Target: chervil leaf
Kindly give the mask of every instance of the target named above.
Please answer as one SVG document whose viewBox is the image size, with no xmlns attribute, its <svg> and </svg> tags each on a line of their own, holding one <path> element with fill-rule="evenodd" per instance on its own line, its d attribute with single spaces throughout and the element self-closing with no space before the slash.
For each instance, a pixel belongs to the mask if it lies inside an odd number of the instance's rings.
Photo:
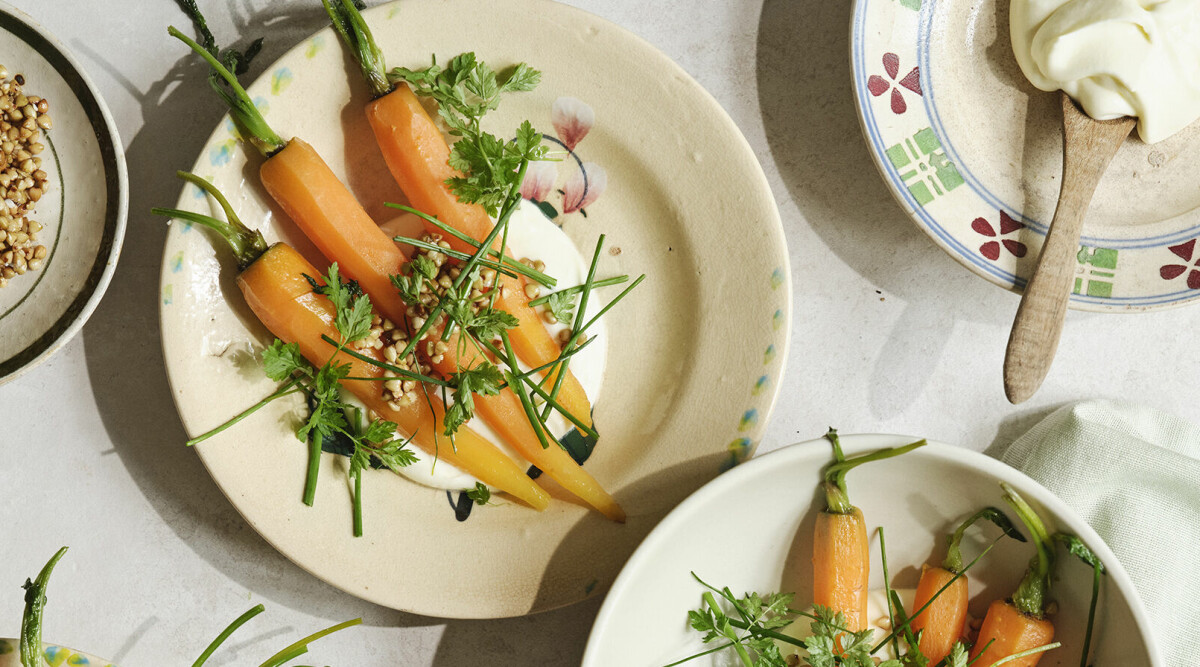
<svg viewBox="0 0 1200 667">
<path fill-rule="evenodd" d="M 574 310 L 576 306 L 575 299 L 575 293 L 559 291 L 549 295 L 548 301 L 545 304 L 546 308 L 561 322 L 571 322 L 574 316 Z"/>
<path fill-rule="evenodd" d="M 498 337 L 502 331 L 516 328 L 519 324 L 519 320 L 514 316 L 504 311 L 496 309 L 487 309 L 482 312 L 473 316 L 465 326 L 468 332 L 479 340 L 490 341 Z"/>
<path fill-rule="evenodd" d="M 419 460 L 415 453 L 408 446 L 410 440 L 394 440 L 373 451 L 376 458 L 387 468 L 397 473 L 400 469 L 411 465 Z"/>
<path fill-rule="evenodd" d="M 488 361 L 470 369 L 464 369 L 451 375 L 447 380 L 456 387 L 453 404 L 447 409 L 443 419 L 445 435 L 449 436 L 456 432 L 459 427 L 474 416 L 474 406 L 473 393 L 489 396 L 497 395 L 504 380 L 503 373 L 494 365 Z"/>
<path fill-rule="evenodd" d="M 466 492 L 468 497 L 472 499 L 477 505 L 484 505 L 488 503 L 491 496 L 491 492 L 489 488 L 480 482 L 477 482 L 474 488 Z"/>
<path fill-rule="evenodd" d="M 967 667 L 969 662 L 968 657 L 968 653 L 964 645 L 960 642 L 956 642 L 952 648 L 950 653 L 945 660 L 944 667 Z"/>
<path fill-rule="evenodd" d="M 501 75 L 500 93 L 517 92 L 525 92 L 533 90 L 540 83 L 541 73 L 522 62 Z"/>
<path fill-rule="evenodd" d="M 330 266 L 324 278 L 324 285 L 319 284 L 312 276 L 304 275 L 315 293 L 327 296 L 335 308 L 335 325 L 344 343 L 354 342 L 366 337 L 370 330 L 372 309 L 369 298 L 355 281 L 343 281 L 339 273 L 338 265 L 335 261 Z"/>
<path fill-rule="evenodd" d="M 281 382 L 290 378 L 296 371 L 300 371 L 309 376 L 313 375 L 314 371 L 311 365 L 303 358 L 296 343 L 285 344 L 277 338 L 269 347 L 263 350 L 262 357 L 266 375 L 273 380 Z"/>
<path fill-rule="evenodd" d="M 395 436 L 396 427 L 395 423 L 388 421 L 377 419 L 369 424 L 362 434 L 362 439 L 371 443 L 382 443 L 390 441 Z"/>
</svg>

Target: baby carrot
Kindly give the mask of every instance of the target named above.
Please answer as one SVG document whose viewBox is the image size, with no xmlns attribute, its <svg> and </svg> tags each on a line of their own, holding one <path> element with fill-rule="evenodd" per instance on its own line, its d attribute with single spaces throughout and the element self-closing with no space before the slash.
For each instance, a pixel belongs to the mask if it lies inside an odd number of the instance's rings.
<svg viewBox="0 0 1200 667">
<path fill-rule="evenodd" d="M 948 543 L 947 554 L 940 567 L 924 567 L 913 601 L 910 627 L 914 633 L 919 633 L 919 650 L 934 666 L 949 655 L 954 645 L 962 637 L 968 602 L 968 584 L 966 577 L 958 576 L 965 570 L 961 550 L 961 541 L 967 528 L 980 519 L 988 519 L 1001 528 L 1005 534 L 1023 542 L 1027 540 L 1017 531 L 1003 512 L 993 507 L 985 507 L 964 521 L 947 538 Z"/>
<path fill-rule="evenodd" d="M 869 576 L 869 546 L 864 518 L 861 510 L 850 503 L 845 483 L 846 472 L 862 464 L 893 457 L 909 452 L 926 444 L 923 440 L 901 447 L 884 449 L 846 459 L 843 455 L 836 431 L 831 429 L 827 436 L 834 448 L 835 462 L 826 468 L 822 485 L 826 502 L 826 508 L 818 513 L 815 524 L 813 546 L 813 576 L 814 604 L 826 607 L 844 615 L 847 631 L 857 632 L 867 627 L 867 607 Z"/>
<path fill-rule="evenodd" d="M 1054 571 L 1055 559 L 1053 543 L 1043 521 L 1016 491 L 1006 483 L 1001 482 L 1005 501 L 1010 504 L 1029 531 L 1036 550 L 1025 575 L 1012 597 L 1006 600 L 996 600 L 990 604 L 971 654 L 972 663 L 986 667 L 1000 660 L 1034 649 L 1050 645 L 1054 635 L 1054 625 L 1045 616 L 1046 597 Z M 1007 667 L 1034 667 L 1040 660 L 1042 651 L 1004 663 Z"/>
<path fill-rule="evenodd" d="M 383 57 L 361 15 L 350 0 L 322 0 L 327 12 L 358 63 L 371 90 L 373 99 L 366 107 L 366 114 L 389 169 L 413 207 L 479 242 L 487 239 L 495 225 L 481 205 L 460 202 L 445 184 L 448 180 L 462 175 L 449 165 L 450 149 L 441 132 L 408 85 L 394 85 L 388 79 Z M 561 353 L 560 346 L 542 325 L 535 309 L 530 306 L 524 277 L 499 276 L 500 293 L 494 305 L 515 317 L 520 324 L 510 332 L 513 349 L 525 363 L 538 367 L 553 363 Z M 591 426 L 591 404 L 582 386 L 569 370 L 561 373 L 555 365 L 546 374 L 548 385 L 560 387 L 557 399 L 564 408 Z M 451 237 L 448 241 L 454 249 L 471 254 L 476 249 L 463 240 Z M 432 223 L 422 220 L 430 234 L 441 232 Z"/>
</svg>

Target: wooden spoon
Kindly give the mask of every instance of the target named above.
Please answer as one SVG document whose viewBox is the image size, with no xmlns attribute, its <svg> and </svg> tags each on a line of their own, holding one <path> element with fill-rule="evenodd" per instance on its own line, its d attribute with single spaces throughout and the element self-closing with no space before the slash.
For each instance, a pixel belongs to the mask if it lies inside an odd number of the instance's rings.
<svg viewBox="0 0 1200 667">
<path fill-rule="evenodd" d="M 1034 273 L 1024 291 L 1008 342 L 1004 367 L 1004 389 L 1009 402 L 1018 404 L 1028 399 L 1037 391 L 1048 372 L 1058 346 L 1070 294 L 1084 218 L 1097 184 L 1120 146 L 1136 125 L 1137 118 L 1126 117 L 1105 121 L 1094 120 L 1081 111 L 1066 93 L 1062 93 L 1064 150 L 1062 183 L 1056 211 Z"/>
</svg>

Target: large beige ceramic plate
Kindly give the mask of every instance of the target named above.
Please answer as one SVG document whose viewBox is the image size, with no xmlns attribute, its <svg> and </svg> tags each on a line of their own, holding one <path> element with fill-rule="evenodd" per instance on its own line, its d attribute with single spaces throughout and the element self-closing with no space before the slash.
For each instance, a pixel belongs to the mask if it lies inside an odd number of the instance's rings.
<svg viewBox="0 0 1200 667">
<path fill-rule="evenodd" d="M 548 609 L 602 594 L 645 534 L 687 494 L 752 452 L 773 407 L 788 340 L 791 304 L 787 254 L 777 211 L 760 166 L 738 130 L 712 98 L 664 55 L 624 30 L 576 9 L 545 1 L 407 0 L 370 9 L 365 15 L 391 65 L 416 67 L 472 49 L 495 66 L 527 61 L 545 73 L 537 91 L 506 98 L 492 127 L 513 128 L 524 118 L 573 148 L 579 159 L 560 162 L 547 199 L 564 231 L 581 247 L 591 248 L 601 232 L 612 246 L 599 267 L 602 275 L 647 273 L 646 283 L 608 316 L 608 369 L 594 416 L 602 437 L 586 467 L 613 492 L 630 516 L 626 525 L 613 524 L 565 499 L 540 514 L 515 504 L 475 509 L 467 521 L 458 521 L 447 495 L 380 471 L 365 478 L 365 537 L 353 538 L 345 460 L 325 455 L 315 507 L 301 504 L 307 452 L 291 433 L 304 408 L 298 400 L 272 406 L 196 449 L 215 480 L 250 524 L 286 556 L 325 581 L 355 595 L 393 608 L 446 617 L 500 617 Z M 234 283 L 236 268 L 206 232 L 175 223 L 166 243 L 161 288 L 161 321 L 166 362 L 177 406 L 189 434 L 213 428 L 272 391 L 255 358 L 271 337 L 248 311 Z M 278 61 L 249 90 L 278 133 L 304 138 L 316 147 L 379 222 L 390 218 L 382 202 L 403 200 L 379 155 L 363 113 L 365 88 L 330 29 L 307 39 Z M 244 220 L 261 228 L 269 240 L 288 239 L 315 261 L 321 260 L 266 197 L 257 180 L 258 157 L 248 157 L 223 119 L 193 168 L 228 194 Z M 180 207 L 208 211 L 209 203 L 190 186 L 181 195 Z M 590 185 L 583 212 L 576 209 L 580 163 L 587 165 Z"/>
</svg>

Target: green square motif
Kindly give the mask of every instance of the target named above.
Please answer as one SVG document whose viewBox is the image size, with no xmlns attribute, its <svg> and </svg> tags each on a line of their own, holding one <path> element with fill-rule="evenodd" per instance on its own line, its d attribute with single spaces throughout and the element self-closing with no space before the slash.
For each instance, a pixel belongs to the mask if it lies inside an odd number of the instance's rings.
<svg viewBox="0 0 1200 667">
<path fill-rule="evenodd" d="M 886 151 L 887 157 L 900 176 L 910 193 L 920 206 L 925 206 L 936 198 L 960 186 L 965 182 L 957 168 L 946 156 L 938 138 L 931 128 L 926 128 L 915 133 L 912 137 L 890 147 Z"/>
</svg>

